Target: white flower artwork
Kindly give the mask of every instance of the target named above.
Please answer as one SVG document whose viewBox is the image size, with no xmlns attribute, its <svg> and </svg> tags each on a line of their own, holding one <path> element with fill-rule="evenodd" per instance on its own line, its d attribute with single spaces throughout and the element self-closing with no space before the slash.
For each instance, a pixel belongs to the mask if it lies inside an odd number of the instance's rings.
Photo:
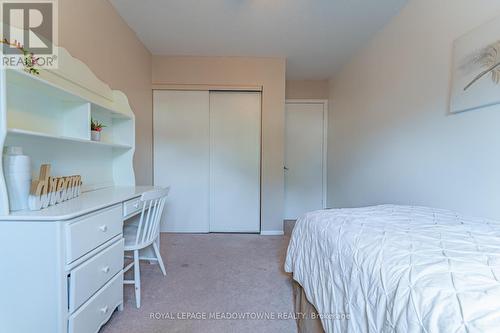
<svg viewBox="0 0 500 333">
<path fill-rule="evenodd" d="M 453 73 L 450 109 L 452 113 L 467 111 L 485 107 L 493 105 L 500 104 L 500 18 L 491 21 L 455 40 L 453 52 Z"/>
</svg>

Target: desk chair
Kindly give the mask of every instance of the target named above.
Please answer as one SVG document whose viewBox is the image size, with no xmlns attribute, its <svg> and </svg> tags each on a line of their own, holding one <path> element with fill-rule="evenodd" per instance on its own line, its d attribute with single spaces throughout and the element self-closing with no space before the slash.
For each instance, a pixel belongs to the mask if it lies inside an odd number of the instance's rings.
<svg viewBox="0 0 500 333">
<path fill-rule="evenodd" d="M 124 227 L 125 251 L 133 251 L 133 261 L 124 268 L 124 274 L 133 267 L 134 269 L 134 280 L 124 280 L 124 284 L 134 284 L 135 288 L 136 307 L 140 309 L 141 303 L 140 268 L 139 259 L 139 250 L 152 246 L 156 258 L 148 258 L 149 261 L 153 260 L 157 261 L 163 274 L 166 275 L 166 271 L 160 252 L 158 245 L 161 218 L 166 199 L 169 192 L 169 188 L 154 190 L 143 193 L 140 200 L 142 207 L 138 224 L 129 224 Z"/>
</svg>

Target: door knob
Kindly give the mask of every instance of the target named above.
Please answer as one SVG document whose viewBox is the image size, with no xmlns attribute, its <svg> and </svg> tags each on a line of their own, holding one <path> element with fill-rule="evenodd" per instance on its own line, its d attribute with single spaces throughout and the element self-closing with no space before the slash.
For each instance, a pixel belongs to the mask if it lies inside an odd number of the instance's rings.
<svg viewBox="0 0 500 333">
<path fill-rule="evenodd" d="M 285 166 L 284 165 L 284 170 L 286 171 L 290 170 Z"/>
</svg>

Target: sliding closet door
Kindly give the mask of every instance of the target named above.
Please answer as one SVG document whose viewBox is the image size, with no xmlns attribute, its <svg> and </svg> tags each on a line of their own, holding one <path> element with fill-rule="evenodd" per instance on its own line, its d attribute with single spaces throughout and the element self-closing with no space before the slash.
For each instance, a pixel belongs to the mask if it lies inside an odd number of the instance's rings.
<svg viewBox="0 0 500 333">
<path fill-rule="evenodd" d="M 252 92 L 210 92 L 210 232 L 260 232 L 260 136 L 261 98 L 260 93 Z"/>
<path fill-rule="evenodd" d="M 161 230 L 172 232 L 209 232 L 209 91 L 154 91 L 154 184 L 158 186 L 171 186 L 164 213 Z"/>
</svg>

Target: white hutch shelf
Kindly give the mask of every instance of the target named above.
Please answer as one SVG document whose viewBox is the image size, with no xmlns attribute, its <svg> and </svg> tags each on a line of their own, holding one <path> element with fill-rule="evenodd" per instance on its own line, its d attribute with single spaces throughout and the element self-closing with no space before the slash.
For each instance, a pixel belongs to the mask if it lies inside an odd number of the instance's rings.
<svg viewBox="0 0 500 333">
<path fill-rule="evenodd" d="M 40 165 L 46 163 L 52 164 L 52 175 L 64 175 L 81 174 L 83 183 L 83 191 L 110 186 L 135 186 L 135 179 L 132 164 L 135 147 L 135 119 L 126 97 L 122 92 L 112 90 L 95 76 L 85 64 L 74 58 L 64 48 L 59 48 L 59 68 L 55 70 L 40 69 L 40 75 L 29 74 L 21 70 L 7 69 L 0 69 L 0 146 L 22 146 L 25 154 L 31 157 L 33 174 L 37 175 Z M 0 215 L 9 215 L 8 198 L 1 163 L 0 166 Z M 107 125 L 101 133 L 101 142 L 90 141 L 90 125 L 91 117 Z"/>
<path fill-rule="evenodd" d="M 77 144 L 88 144 L 101 146 L 106 147 L 110 147 L 120 149 L 132 149 L 132 146 L 127 144 L 123 144 L 101 141 L 98 142 L 87 139 L 82 139 L 74 137 L 66 136 L 62 136 L 51 134 L 44 133 L 25 130 L 13 128 L 8 128 L 7 133 L 13 137 L 20 136 L 37 137 L 42 139 L 57 140 L 65 141 L 70 142 Z"/>
</svg>

